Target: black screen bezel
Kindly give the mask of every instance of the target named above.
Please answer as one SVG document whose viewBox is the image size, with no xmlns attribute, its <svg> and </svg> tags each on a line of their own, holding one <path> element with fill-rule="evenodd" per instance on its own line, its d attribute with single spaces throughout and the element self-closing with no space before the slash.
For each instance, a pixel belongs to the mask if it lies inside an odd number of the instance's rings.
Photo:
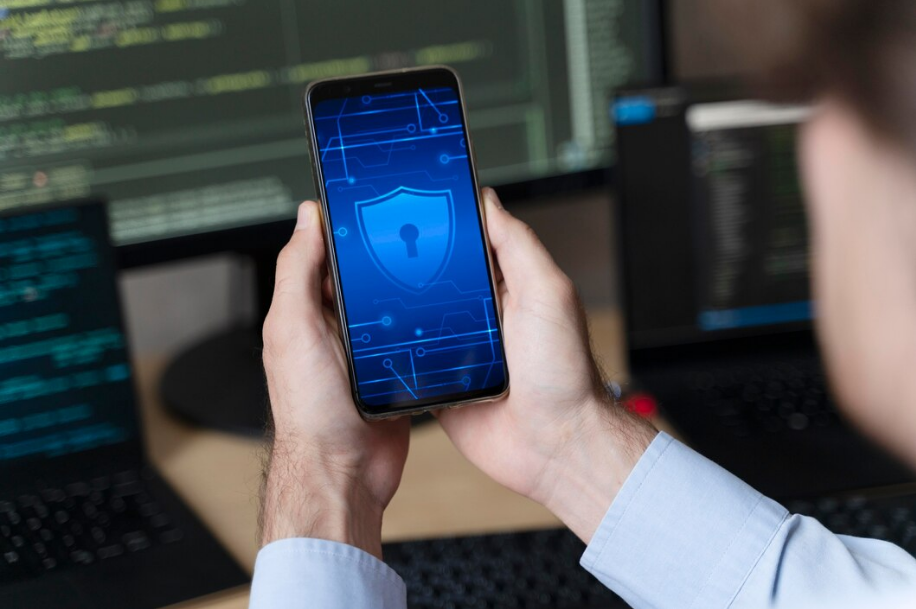
<svg viewBox="0 0 916 609">
<path fill-rule="evenodd" d="M 337 298 L 337 310 L 341 323 L 340 329 L 347 356 L 348 370 L 354 402 L 363 416 L 374 419 L 421 412 L 451 405 L 494 399 L 506 393 L 509 386 L 509 373 L 505 354 L 501 316 L 493 270 L 493 261 L 485 227 L 476 168 L 476 156 L 472 140 L 468 132 L 463 91 L 457 74 L 445 66 L 436 66 L 429 68 L 404 70 L 371 74 L 353 78 L 332 79 L 313 83 L 307 90 L 304 97 L 307 135 L 310 141 L 314 183 L 320 197 L 325 224 L 325 240 L 329 266 Z M 322 168 L 319 161 L 320 155 L 314 127 L 314 107 L 325 101 L 372 94 L 401 92 L 435 87 L 452 88 L 457 95 L 462 115 L 462 131 L 470 152 L 468 160 L 473 184 L 480 236 L 487 255 L 487 274 L 496 313 L 496 320 L 503 371 L 503 383 L 488 389 L 458 392 L 419 400 L 391 401 L 382 405 L 370 405 L 364 402 L 359 394 L 352 353 L 352 345 L 347 320 L 346 305 L 340 280 L 334 241 L 328 237 L 331 221 Z"/>
</svg>

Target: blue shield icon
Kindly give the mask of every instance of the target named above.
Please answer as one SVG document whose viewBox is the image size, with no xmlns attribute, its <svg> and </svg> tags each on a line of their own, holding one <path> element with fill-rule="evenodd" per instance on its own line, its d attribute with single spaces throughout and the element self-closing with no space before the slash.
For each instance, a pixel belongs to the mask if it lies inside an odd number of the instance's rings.
<svg viewBox="0 0 916 609">
<path fill-rule="evenodd" d="M 356 214 L 362 240 L 372 260 L 385 277 L 401 288 L 417 293 L 423 292 L 441 276 L 451 258 L 454 242 L 454 206 L 451 190 L 429 191 L 400 187 L 384 195 L 368 200 L 356 202 Z"/>
</svg>

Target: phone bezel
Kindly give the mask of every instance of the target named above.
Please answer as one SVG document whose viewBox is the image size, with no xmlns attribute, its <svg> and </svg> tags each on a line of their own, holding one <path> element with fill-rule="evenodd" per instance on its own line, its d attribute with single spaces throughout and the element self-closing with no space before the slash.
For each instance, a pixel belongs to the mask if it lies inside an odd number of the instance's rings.
<svg viewBox="0 0 916 609">
<path fill-rule="evenodd" d="M 303 99 L 304 103 L 306 134 L 309 140 L 313 177 L 320 199 L 329 272 L 335 295 L 335 306 L 346 355 L 352 395 L 360 415 L 367 420 L 383 419 L 409 414 L 419 414 L 433 410 L 495 400 L 505 396 L 509 390 L 509 374 L 503 342 L 502 316 L 495 279 L 491 248 L 485 224 L 486 213 L 480 192 L 476 168 L 476 155 L 468 129 L 468 123 L 462 84 L 456 72 L 447 66 L 426 67 L 375 73 L 358 76 L 334 78 L 312 82 L 307 88 Z M 479 230 L 485 246 L 488 278 L 496 314 L 496 325 L 500 337 L 499 346 L 504 374 L 502 384 L 489 389 L 458 392 L 421 400 L 396 401 L 380 406 L 366 404 L 359 394 L 345 304 L 337 263 L 337 254 L 334 242 L 329 236 L 333 233 L 317 139 L 314 135 L 314 121 L 313 108 L 322 101 L 382 93 L 437 87 L 452 87 L 457 93 L 463 121 L 462 129 L 469 152 L 468 158 L 476 204 Z"/>
</svg>

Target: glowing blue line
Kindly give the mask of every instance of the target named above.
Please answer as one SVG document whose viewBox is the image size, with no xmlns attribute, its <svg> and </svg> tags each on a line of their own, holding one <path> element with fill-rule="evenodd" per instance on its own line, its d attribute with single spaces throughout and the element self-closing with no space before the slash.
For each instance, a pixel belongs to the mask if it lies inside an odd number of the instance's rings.
<svg viewBox="0 0 916 609">
<path fill-rule="evenodd" d="M 418 389 L 419 390 L 424 390 L 447 386 L 454 385 L 463 385 L 462 381 L 453 381 L 455 382 L 440 383 L 438 384 L 428 385 Z M 380 397 L 402 393 L 402 391 L 394 391 L 361 396 L 365 399 L 376 397 Z"/>
<path fill-rule="evenodd" d="M 484 331 L 478 331 L 462 334 L 457 334 L 447 337 L 439 337 L 405 342 L 363 349 L 355 350 L 352 353 L 360 353 L 380 349 L 425 343 L 436 341 L 440 341 L 448 339 L 456 339 L 466 336 L 470 336 L 483 334 L 487 333 Z"/>
<path fill-rule="evenodd" d="M 412 371 L 414 382 L 415 389 L 419 390 L 416 371 L 414 363 L 413 355 L 413 351 L 411 349 L 409 352 L 410 356 L 410 360 Z"/>
<path fill-rule="evenodd" d="M 451 181 L 453 178 L 444 178 L 438 179 L 434 178 L 425 170 L 416 170 L 418 171 L 402 172 L 389 174 L 377 175 L 372 176 L 371 179 L 375 180 L 378 179 L 403 176 L 415 174 L 426 174 L 430 181 Z M 336 182 L 343 182 L 348 181 L 344 178 L 338 178 L 325 181 L 327 185 Z M 471 292 L 461 292 L 464 293 L 471 293 L 475 291 L 487 291 L 485 290 L 475 290 Z M 354 157 L 354 160 L 360 161 Z M 432 283 L 431 285 L 436 285 L 436 283 Z M 448 282 L 440 282 L 444 284 Z"/>
<path fill-rule="evenodd" d="M 399 349 L 397 350 L 389 351 L 377 354 L 358 356 L 360 357 L 353 357 L 354 361 L 358 360 L 362 360 L 380 357 L 384 357 L 390 355 L 396 355 L 400 354 L 405 351 Z M 385 345 L 380 348 L 388 347 L 388 345 Z"/>
<path fill-rule="evenodd" d="M 380 319 L 379 321 L 371 322 L 367 322 L 356 324 L 352 324 L 347 327 L 352 328 L 356 328 L 361 327 L 378 325 L 382 325 L 383 323 Z"/>
<path fill-rule="evenodd" d="M 402 97 L 406 97 L 414 94 L 412 93 L 407 92 L 403 93 L 399 93 L 381 94 L 373 96 L 370 96 L 373 100 L 378 99 L 388 99 Z M 429 92 L 434 93 L 446 91 L 451 91 L 451 89 L 447 87 L 439 87 L 441 88 L 430 89 Z"/>
<path fill-rule="evenodd" d="M 416 395 L 398 373 L 393 366 L 390 369 L 395 375 L 397 378 L 404 386 L 413 398 L 417 399 Z"/>
<path fill-rule="evenodd" d="M 477 301 L 478 298 L 459 299 L 457 300 L 433 303 L 426 305 L 407 306 L 401 298 L 394 298 L 381 300 L 378 303 L 399 301 L 402 307 L 406 310 L 410 310 L 456 304 L 466 302 Z"/>
<path fill-rule="evenodd" d="M 423 135 L 400 139 L 369 143 L 355 144 L 345 147 L 348 149 L 363 148 L 373 146 L 379 146 L 383 144 L 394 144 L 396 143 L 448 137 L 461 136 L 461 133 L 435 133 L 437 134 Z M 341 150 L 340 147 L 329 148 L 331 147 L 325 149 L 325 153 L 334 150 Z M 442 131 L 446 129 L 444 128 L 439 130 Z"/>
<path fill-rule="evenodd" d="M 441 281 L 435 282 L 428 284 L 430 287 L 438 285 L 443 285 L 450 284 L 454 287 L 455 291 L 461 294 L 470 294 L 478 292 L 488 292 L 490 288 L 485 288 L 470 290 L 461 290 L 453 280 L 447 280 L 445 281 Z"/>
<path fill-rule="evenodd" d="M 349 190 L 366 188 L 371 189 L 377 197 L 379 193 L 373 186 L 364 184 L 362 185 L 358 184 L 354 186 L 343 187 L 338 185 L 338 189 L 342 191 L 345 190 Z"/>
<path fill-rule="evenodd" d="M 346 160 L 346 156 L 344 140 L 342 134 L 340 119 L 343 113 L 345 107 L 348 100 L 345 99 L 341 107 L 341 111 L 338 117 L 337 124 L 339 136 L 341 154 L 343 161 L 345 176 L 349 177 L 347 165 Z"/>
<path fill-rule="evenodd" d="M 481 388 L 486 388 L 487 386 L 488 380 L 493 368 L 493 365 L 496 359 L 495 354 L 495 347 L 493 341 L 493 335 L 489 334 L 492 358 L 490 365 Z M 488 333 L 491 327 L 490 322 L 489 312 L 486 305 L 486 301 L 491 299 L 483 299 L 484 314 L 486 318 Z"/>
<path fill-rule="evenodd" d="M 342 119 L 355 116 L 360 116 L 402 111 L 412 110 L 415 108 L 408 106 L 404 107 L 392 108 L 385 109 L 363 111 L 340 115 Z M 323 116 L 314 118 L 316 121 L 323 120 L 333 120 L 337 118 L 336 116 Z M 457 105 L 458 101 L 445 101 L 443 102 L 439 102 L 439 105 Z M 404 96 L 416 95 L 412 93 Z"/>
<path fill-rule="evenodd" d="M 425 354 L 440 352 L 451 351 L 463 349 L 476 346 L 485 345 L 492 345 L 493 342 L 484 341 L 480 342 L 466 344 L 462 344 L 450 347 L 445 347 L 429 349 L 425 349 Z"/>
<path fill-rule="evenodd" d="M 410 132 L 405 128 L 398 128 L 394 129 L 380 130 L 372 132 L 361 132 L 357 134 L 353 134 L 353 137 L 368 137 L 368 136 L 407 131 Z M 327 145 L 330 145 L 339 138 L 335 136 L 328 139 Z"/>
<path fill-rule="evenodd" d="M 436 370 L 418 374 L 418 377 L 422 377 L 450 372 L 453 372 L 487 366 L 491 364 L 483 363 L 481 364 L 476 364 L 451 368 Z M 359 385 L 368 385 L 394 381 L 398 378 L 389 377 L 380 379 L 359 382 Z M 497 361 L 496 364 L 502 363 L 501 361 Z"/>
<path fill-rule="evenodd" d="M 414 98 L 416 109 L 418 125 L 420 131 L 423 131 L 422 117 L 420 111 L 418 97 L 416 93 L 414 93 Z"/>
<path fill-rule="evenodd" d="M 430 99 L 426 93 L 420 87 L 419 91 L 430 105 L 433 109 L 433 110 L 437 112 L 437 116 L 442 116 L 446 113 L 441 112 L 436 106 Z"/>
</svg>

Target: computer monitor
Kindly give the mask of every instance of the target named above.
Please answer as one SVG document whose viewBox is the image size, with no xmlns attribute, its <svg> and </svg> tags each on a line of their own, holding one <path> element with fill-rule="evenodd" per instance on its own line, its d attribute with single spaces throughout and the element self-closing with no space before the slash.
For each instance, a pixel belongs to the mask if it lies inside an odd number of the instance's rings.
<svg viewBox="0 0 916 609">
<path fill-rule="evenodd" d="M 810 107 L 766 103 L 741 94 L 735 85 L 647 89 L 622 93 L 614 105 L 621 154 L 618 186 L 626 203 L 621 224 L 630 347 L 632 351 L 810 329 L 813 310 L 809 286 L 809 244 L 802 190 L 796 158 L 796 131 L 811 113 Z"/>
<path fill-rule="evenodd" d="M 817 308 L 810 287 L 812 256 L 797 147 L 800 130 L 814 111 L 810 105 L 770 103 L 777 91 L 745 90 L 732 84 L 621 91 L 614 108 L 618 132 L 619 239 L 623 272 L 629 372 L 657 401 L 669 423 L 699 451 L 770 497 L 784 498 L 906 483 L 913 479 L 909 470 L 846 423 L 830 396 L 829 380 L 819 354 L 813 323 Z"/>
<path fill-rule="evenodd" d="M 112 232 L 122 268 L 223 251 L 241 252 L 255 260 L 258 309 L 263 315 L 269 302 L 275 256 L 289 236 L 297 202 L 314 195 L 301 107 L 305 84 L 320 78 L 431 64 L 449 64 L 463 79 L 482 183 L 499 186 L 506 197 L 556 188 L 580 188 L 602 183 L 612 162 L 612 129 L 606 108 L 615 88 L 626 83 L 659 80 L 665 71 L 661 0 L 471 0 L 438 4 L 416 0 L 307 2 L 303 0 L 74 0 L 0 1 L 0 209 L 90 195 L 108 198 Z M 173 408 L 192 420 L 231 429 L 259 429 L 264 417 L 264 385 L 259 356 L 259 320 L 253 325 L 196 346 L 175 361 L 163 379 L 163 395 Z"/>
<path fill-rule="evenodd" d="M 92 203 L 55 207 L 43 206 L 18 214 L 0 216 L 0 366 L 4 372 L 0 387 L 0 468 L 3 478 L 23 476 L 34 478 L 58 473 L 76 461 L 82 466 L 113 459 L 139 458 L 139 436 L 129 358 L 119 310 L 104 205 Z"/>
<path fill-rule="evenodd" d="M 0 1 L 0 208 L 93 194 L 109 199 L 113 242 L 122 248 L 127 264 L 140 264 L 207 250 L 231 248 L 231 243 L 213 239 L 213 233 L 292 219 L 297 202 L 314 195 L 303 129 L 301 93 L 311 79 L 429 64 L 450 64 L 463 76 L 483 184 L 529 184 L 560 176 L 579 176 L 607 168 L 612 161 L 611 129 L 606 105 L 614 88 L 627 82 L 657 80 L 662 69 L 658 0 L 470 1 L 432 4 L 415 0 L 318 2 L 262 0 L 129 0 L 114 2 Z M 196 245 L 184 240 L 176 248 L 163 246 L 162 241 L 207 234 Z"/>
</svg>

